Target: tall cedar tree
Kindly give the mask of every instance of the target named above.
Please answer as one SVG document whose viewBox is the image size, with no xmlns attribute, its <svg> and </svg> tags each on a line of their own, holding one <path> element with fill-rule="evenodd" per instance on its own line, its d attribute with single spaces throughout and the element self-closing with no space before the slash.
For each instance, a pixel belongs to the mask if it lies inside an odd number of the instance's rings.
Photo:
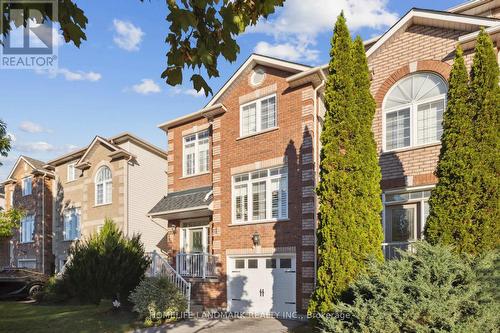
<svg viewBox="0 0 500 333">
<path fill-rule="evenodd" d="M 475 243 L 475 250 L 471 253 L 481 253 L 500 246 L 500 189 L 500 128 L 499 119 L 500 105 L 499 68 L 492 41 L 488 34 L 482 29 L 478 36 L 470 76 L 469 104 L 474 113 L 474 138 L 476 142 L 476 159 L 473 164 L 477 175 L 476 188 L 479 198 L 476 208 Z"/>
<path fill-rule="evenodd" d="M 432 243 L 452 244 L 458 252 L 479 254 L 500 245 L 499 202 L 499 169 L 500 165 L 499 138 L 500 130 L 498 120 L 500 90 L 498 84 L 499 70 L 491 39 L 482 29 L 477 40 L 470 78 L 470 83 L 467 87 L 467 74 L 461 50 L 457 50 L 457 54 L 450 78 L 450 85 L 448 95 L 448 106 L 443 121 L 443 132 L 441 153 L 437 171 L 439 181 L 429 201 L 431 209 L 426 229 L 426 237 Z"/>
<path fill-rule="evenodd" d="M 348 286 L 365 268 L 366 260 L 373 256 L 382 260 L 381 246 L 382 236 L 380 213 L 382 208 L 379 183 L 381 178 L 377 158 L 376 148 L 371 129 L 372 120 L 375 110 L 375 104 L 369 90 L 369 75 L 366 57 L 360 38 L 353 44 L 342 13 L 337 20 L 331 45 L 329 72 L 325 92 L 326 116 L 321 138 L 322 147 L 321 156 L 321 180 L 317 188 L 320 203 L 319 211 L 318 246 L 319 260 L 317 286 L 309 307 L 309 313 L 319 312 L 324 313 L 334 311 L 334 305 L 343 295 Z"/>
<path fill-rule="evenodd" d="M 429 200 L 430 212 L 426 225 L 426 239 L 433 244 L 439 243 L 449 245 L 454 245 L 459 252 L 472 252 L 474 248 L 474 229 L 475 209 L 478 198 L 474 174 L 470 171 L 474 168 L 472 159 L 475 153 L 475 142 L 473 132 L 473 109 L 467 106 L 468 96 L 468 75 L 462 51 L 458 46 L 450 75 L 447 99 L 447 108 L 443 118 L 443 134 L 441 139 L 442 143 L 436 174 L 439 180 Z"/>
</svg>

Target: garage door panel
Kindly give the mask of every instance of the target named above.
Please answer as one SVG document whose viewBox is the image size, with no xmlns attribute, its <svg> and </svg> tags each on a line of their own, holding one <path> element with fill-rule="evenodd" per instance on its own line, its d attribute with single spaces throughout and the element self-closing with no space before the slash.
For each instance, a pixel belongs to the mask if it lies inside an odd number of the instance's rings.
<svg viewBox="0 0 500 333">
<path fill-rule="evenodd" d="M 228 302 L 229 310 L 235 312 L 260 313 L 273 313 L 296 312 L 296 293 L 295 286 L 296 282 L 295 263 L 295 256 L 282 256 L 280 257 L 257 257 L 233 258 L 228 260 Z"/>
</svg>

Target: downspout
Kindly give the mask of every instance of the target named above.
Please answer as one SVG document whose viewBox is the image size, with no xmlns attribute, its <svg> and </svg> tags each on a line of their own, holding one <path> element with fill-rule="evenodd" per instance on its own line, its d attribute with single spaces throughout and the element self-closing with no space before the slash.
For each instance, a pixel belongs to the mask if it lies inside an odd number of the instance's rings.
<svg viewBox="0 0 500 333">
<path fill-rule="evenodd" d="M 318 98 L 319 100 L 318 92 L 325 84 L 326 77 L 320 68 L 320 75 L 322 79 L 321 84 L 317 86 L 314 90 L 314 96 L 313 103 L 314 115 L 313 119 L 314 133 L 313 147 L 314 155 L 314 169 L 315 185 L 319 184 L 318 183 L 319 177 L 319 164 L 318 166 L 319 155 L 317 150 L 318 146 L 318 123 L 319 111 Z M 315 206 L 314 232 L 314 271 L 313 278 L 314 276 L 313 285 L 316 289 L 317 277 L 317 263 L 318 257 L 317 250 L 318 252 L 317 239 L 317 222 L 316 224 L 318 213 L 318 202 L 317 195 L 314 195 Z"/>
</svg>

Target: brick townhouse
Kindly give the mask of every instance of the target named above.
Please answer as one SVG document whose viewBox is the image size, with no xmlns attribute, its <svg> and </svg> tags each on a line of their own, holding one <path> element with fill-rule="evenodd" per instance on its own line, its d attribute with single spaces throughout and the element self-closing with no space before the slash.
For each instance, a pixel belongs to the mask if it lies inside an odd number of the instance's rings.
<svg viewBox="0 0 500 333">
<path fill-rule="evenodd" d="M 61 270 L 68 258 L 68 250 L 74 242 L 100 230 L 106 218 L 111 218 L 128 237 L 139 232 L 147 252 L 161 249 L 164 243 L 165 226 L 158 223 L 151 223 L 147 215 L 150 206 L 154 204 L 158 196 L 162 196 L 166 191 L 163 185 L 167 181 L 165 169 L 167 155 L 165 151 L 129 133 L 125 133 L 109 138 L 97 136 L 87 146 L 52 160 L 47 163 L 23 156 L 19 158 L 4 184 L 7 198 L 7 209 L 14 207 L 22 210 L 26 213 L 19 230 L 15 230 L 12 239 L 3 241 L 0 248 L 1 264 L 35 269 L 50 274 Z"/>
<path fill-rule="evenodd" d="M 192 299 L 198 306 L 248 312 L 304 312 L 315 284 L 315 236 L 317 203 L 314 191 L 318 176 L 319 138 L 324 115 L 323 90 L 327 66 L 311 67 L 259 55 L 251 55 L 203 109 L 158 125 L 167 134 L 168 150 L 168 193 L 148 212 L 152 220 L 165 222 L 167 226 L 165 253 L 172 267 L 192 285 Z M 421 239 L 428 208 L 427 200 L 436 181 L 434 174 L 440 148 L 441 123 L 446 104 L 447 82 L 457 43 L 463 46 L 469 67 L 472 61 L 475 38 L 480 28 L 484 26 L 497 45 L 500 38 L 500 1 L 475 0 L 445 11 L 412 9 L 382 35 L 365 43 L 372 79 L 371 90 L 377 104 L 373 125 L 381 166 L 384 209 L 382 219 L 385 236 L 383 247 L 386 257 L 392 257 L 395 248 L 408 248 L 414 240 Z"/>
</svg>

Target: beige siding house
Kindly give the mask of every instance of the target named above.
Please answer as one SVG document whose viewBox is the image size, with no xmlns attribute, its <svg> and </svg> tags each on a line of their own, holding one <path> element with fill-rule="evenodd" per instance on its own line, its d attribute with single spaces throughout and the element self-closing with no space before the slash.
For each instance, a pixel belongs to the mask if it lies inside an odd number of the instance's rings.
<svg viewBox="0 0 500 333">
<path fill-rule="evenodd" d="M 140 232 L 147 251 L 159 250 L 165 233 L 164 226 L 159 223 L 152 223 L 146 213 L 156 197 L 166 194 L 166 152 L 133 135 L 126 133 L 109 139 L 98 136 L 86 147 L 48 162 L 56 176 L 54 181 L 53 232 L 52 250 L 55 257 L 55 270 L 59 271 L 67 260 L 68 250 L 75 240 L 87 237 L 92 233 L 98 232 L 107 218 L 112 219 L 127 236 Z"/>
</svg>

